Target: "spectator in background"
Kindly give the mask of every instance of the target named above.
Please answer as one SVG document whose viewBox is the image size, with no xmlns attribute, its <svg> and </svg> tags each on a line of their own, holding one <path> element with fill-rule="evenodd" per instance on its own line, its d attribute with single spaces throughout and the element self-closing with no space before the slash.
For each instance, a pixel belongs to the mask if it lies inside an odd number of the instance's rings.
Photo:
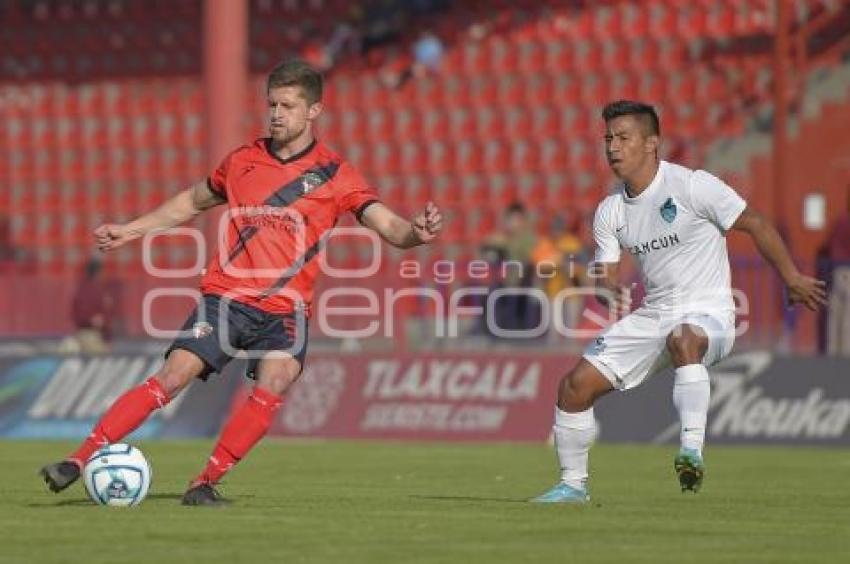
<svg viewBox="0 0 850 564">
<path fill-rule="evenodd" d="M 361 54 L 363 40 L 360 28 L 363 15 L 359 6 L 354 5 L 349 8 L 347 19 L 339 22 L 335 25 L 333 32 L 326 46 L 327 55 L 330 59 L 332 65 L 336 64 L 340 59 L 349 56 L 355 56 Z"/>
<path fill-rule="evenodd" d="M 506 209 L 504 216 L 504 224 L 502 230 L 487 237 L 482 248 L 485 260 L 498 267 L 500 274 L 496 287 L 509 288 L 530 288 L 534 283 L 534 273 L 533 254 L 538 238 L 528 219 L 526 210 L 523 204 L 515 202 Z M 494 318 L 499 330 L 519 330 L 536 327 L 539 321 L 540 309 L 538 301 L 521 294 L 503 296 L 496 300 Z M 488 327 L 491 332 L 496 328 Z"/>
<path fill-rule="evenodd" d="M 832 271 L 830 296 L 827 317 L 827 354 L 841 356 L 850 356 L 850 185 L 848 185 L 846 207 L 844 215 L 837 220 L 833 227 L 828 240 L 826 252 Z"/>
<path fill-rule="evenodd" d="M 317 39 L 309 39 L 303 46 L 300 53 L 301 58 L 309 64 L 321 72 L 327 72 L 333 65 L 333 59 L 327 46 Z"/>
<path fill-rule="evenodd" d="M 13 266 L 21 256 L 21 252 L 15 244 L 13 238 L 13 234 L 11 222 L 6 216 L 0 216 L 0 267 Z"/>
<path fill-rule="evenodd" d="M 581 234 L 581 216 L 573 213 L 571 219 L 567 220 L 560 216 L 555 216 L 551 223 L 548 235 L 540 237 L 532 253 L 532 261 L 536 267 L 536 272 L 542 277 L 541 284 L 551 302 L 561 292 L 568 288 L 575 288 L 585 285 L 586 265 L 590 260 L 588 249 L 583 242 Z M 553 320 L 559 315 L 563 320 L 565 327 L 572 329 L 577 328 L 584 302 L 583 296 L 572 296 L 563 301 L 563 311 L 553 311 Z M 559 333 L 554 330 L 555 326 L 553 321 L 549 339 L 559 340 Z"/>
<path fill-rule="evenodd" d="M 441 64 L 444 52 L 444 47 L 442 42 L 439 37 L 430 31 L 422 31 L 413 45 L 413 63 L 412 70 L 413 76 L 420 78 L 432 73 L 438 72 Z"/>
<path fill-rule="evenodd" d="M 361 45 L 363 54 L 369 58 L 371 51 L 389 44 L 396 44 L 400 42 L 407 18 L 404 2 L 397 0 L 379 0 L 366 5 L 363 16 L 362 41 Z"/>
<path fill-rule="evenodd" d="M 383 53 L 383 61 L 380 72 L 381 81 L 386 87 L 395 89 L 401 87 L 411 78 L 422 78 L 432 73 L 438 72 L 443 57 L 444 49 L 442 42 L 435 34 L 429 31 L 420 32 L 419 38 L 413 44 L 410 50 L 402 50 L 398 45 L 385 49 Z"/>
<path fill-rule="evenodd" d="M 383 50 L 383 61 L 379 72 L 379 76 L 382 84 L 386 87 L 392 89 L 396 89 L 402 87 L 412 75 L 412 65 L 408 53 L 397 46 L 393 46 Z"/>
<path fill-rule="evenodd" d="M 359 56 L 362 50 L 363 40 L 360 28 L 362 17 L 362 12 L 359 6 L 352 6 L 349 10 L 347 16 L 336 24 L 331 35 L 326 42 L 322 42 L 319 30 L 312 26 L 307 28 L 304 35 L 308 38 L 301 50 L 301 57 L 315 68 L 321 72 L 326 72 L 333 68 L 340 60 L 350 56 Z"/>
<path fill-rule="evenodd" d="M 114 317 L 115 303 L 113 287 L 102 277 L 102 262 L 94 257 L 86 264 L 73 298 L 71 312 L 72 320 L 76 330 L 74 334 L 64 340 L 60 347 L 61 351 L 66 353 L 101 354 L 108 352 L 111 335 L 111 323 Z"/>
</svg>

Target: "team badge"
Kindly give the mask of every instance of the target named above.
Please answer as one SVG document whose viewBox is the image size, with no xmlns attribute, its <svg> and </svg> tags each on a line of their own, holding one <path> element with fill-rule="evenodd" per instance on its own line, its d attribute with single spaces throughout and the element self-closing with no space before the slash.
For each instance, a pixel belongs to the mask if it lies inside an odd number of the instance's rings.
<svg viewBox="0 0 850 564">
<path fill-rule="evenodd" d="M 604 336 L 598 336 L 595 340 L 592 346 L 593 352 L 597 354 L 602 353 L 606 349 L 606 345 Z"/>
<path fill-rule="evenodd" d="M 672 198 L 668 198 L 660 208 L 660 212 L 661 216 L 666 222 L 671 223 L 675 220 L 677 213 L 677 207 Z"/>
<path fill-rule="evenodd" d="M 192 328 L 192 334 L 194 338 L 199 339 L 203 338 L 209 335 L 213 332 L 213 328 L 211 324 L 203 321 L 199 321 L 194 324 Z"/>
<path fill-rule="evenodd" d="M 321 175 L 315 172 L 308 172 L 302 176 L 302 194 L 306 194 L 323 184 L 324 180 Z"/>
</svg>

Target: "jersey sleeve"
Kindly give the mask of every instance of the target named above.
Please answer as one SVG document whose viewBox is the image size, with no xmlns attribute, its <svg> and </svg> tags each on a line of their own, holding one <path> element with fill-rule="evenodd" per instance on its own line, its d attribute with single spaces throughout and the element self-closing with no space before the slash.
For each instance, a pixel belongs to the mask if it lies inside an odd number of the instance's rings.
<svg viewBox="0 0 850 564">
<path fill-rule="evenodd" d="M 729 186 L 718 178 L 704 171 L 699 170 L 694 173 L 691 183 L 691 199 L 696 215 L 707 219 L 719 227 L 724 231 L 728 231 L 747 206 L 746 201 L 742 198 Z"/>
<path fill-rule="evenodd" d="M 235 151 L 233 151 L 223 158 L 219 165 L 211 172 L 207 179 L 207 184 L 211 191 L 212 191 L 223 198 L 227 199 L 226 184 L 227 179 L 230 172 L 231 165 Z"/>
<path fill-rule="evenodd" d="M 620 261 L 620 246 L 616 234 L 616 227 L 614 226 L 612 205 L 611 207 L 609 199 L 601 203 L 597 209 L 594 217 L 593 226 L 593 234 L 595 243 L 595 247 L 594 261 L 600 263 L 615 263 Z"/>
<path fill-rule="evenodd" d="M 342 211 L 353 213 L 359 221 L 362 214 L 369 205 L 380 201 L 376 191 L 355 168 L 345 162 L 340 172 L 343 188 L 339 203 Z"/>
</svg>

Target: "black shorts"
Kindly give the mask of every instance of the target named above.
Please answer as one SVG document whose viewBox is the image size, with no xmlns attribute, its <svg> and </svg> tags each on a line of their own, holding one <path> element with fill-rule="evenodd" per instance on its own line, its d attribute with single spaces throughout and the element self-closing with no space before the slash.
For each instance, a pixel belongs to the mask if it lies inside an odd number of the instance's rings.
<svg viewBox="0 0 850 564">
<path fill-rule="evenodd" d="M 271 351 L 281 351 L 292 355 L 303 366 L 307 349 L 308 333 L 306 316 L 301 310 L 288 314 L 272 314 L 240 302 L 225 299 L 219 296 L 207 294 L 184 323 L 181 336 L 174 341 L 164 354 L 166 358 L 174 349 L 182 349 L 192 352 L 205 362 L 205 370 L 199 377 L 205 381 L 214 371 L 220 373 L 227 363 L 241 351 L 247 355 L 247 376 L 256 379 L 256 369 L 263 355 Z"/>
</svg>

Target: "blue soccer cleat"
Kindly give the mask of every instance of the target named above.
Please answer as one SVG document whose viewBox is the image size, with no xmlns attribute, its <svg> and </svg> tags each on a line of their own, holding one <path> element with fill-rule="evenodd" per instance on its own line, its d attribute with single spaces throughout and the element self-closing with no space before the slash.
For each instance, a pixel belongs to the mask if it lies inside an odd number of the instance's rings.
<svg viewBox="0 0 850 564">
<path fill-rule="evenodd" d="M 590 498 L 586 489 L 578 489 L 561 482 L 559 483 L 541 495 L 530 500 L 532 503 L 567 503 L 582 504 L 588 502 Z"/>
<path fill-rule="evenodd" d="M 702 457 L 698 451 L 694 449 L 686 449 L 682 448 L 674 460 L 674 468 L 677 474 L 682 492 L 689 491 L 698 492 L 702 484 L 705 470 L 705 466 Z"/>
</svg>

